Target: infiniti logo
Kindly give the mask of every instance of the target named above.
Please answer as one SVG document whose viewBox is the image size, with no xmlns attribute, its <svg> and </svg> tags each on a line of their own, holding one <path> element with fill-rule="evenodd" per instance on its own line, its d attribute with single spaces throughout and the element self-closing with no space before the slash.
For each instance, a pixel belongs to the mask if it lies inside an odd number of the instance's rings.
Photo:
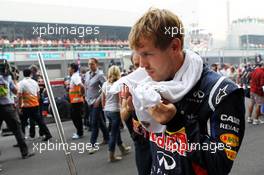
<svg viewBox="0 0 264 175">
<path fill-rule="evenodd" d="M 205 93 L 200 90 L 197 91 L 196 90 L 193 94 L 194 98 L 195 97 L 201 98 L 200 99 L 204 97 L 205 94 L 203 94 Z"/>
<path fill-rule="evenodd" d="M 170 155 L 163 153 L 165 152 L 157 151 L 157 158 L 159 162 L 160 167 L 161 166 L 164 165 L 164 168 L 167 170 L 171 170 L 175 168 L 176 167 L 176 163 L 174 159 L 172 158 L 174 157 L 168 156 Z"/>
</svg>

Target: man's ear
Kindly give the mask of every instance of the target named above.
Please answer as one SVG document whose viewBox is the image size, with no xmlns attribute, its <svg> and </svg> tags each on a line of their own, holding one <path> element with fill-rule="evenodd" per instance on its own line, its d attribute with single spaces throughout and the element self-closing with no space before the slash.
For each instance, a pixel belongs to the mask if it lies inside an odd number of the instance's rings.
<svg viewBox="0 0 264 175">
<path fill-rule="evenodd" d="M 174 52 L 177 52 L 183 49 L 180 48 L 182 48 L 181 44 L 182 44 L 179 38 L 174 38 L 171 42 L 170 46 L 171 48 Z"/>
</svg>

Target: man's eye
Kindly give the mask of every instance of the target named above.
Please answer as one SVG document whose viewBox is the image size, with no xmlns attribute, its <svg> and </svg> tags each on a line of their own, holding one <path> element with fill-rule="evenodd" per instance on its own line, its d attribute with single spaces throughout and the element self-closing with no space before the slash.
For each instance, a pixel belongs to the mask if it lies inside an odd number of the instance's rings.
<svg viewBox="0 0 264 175">
<path fill-rule="evenodd" d="M 153 55 L 150 53 L 144 53 L 144 57 L 149 56 Z"/>
</svg>

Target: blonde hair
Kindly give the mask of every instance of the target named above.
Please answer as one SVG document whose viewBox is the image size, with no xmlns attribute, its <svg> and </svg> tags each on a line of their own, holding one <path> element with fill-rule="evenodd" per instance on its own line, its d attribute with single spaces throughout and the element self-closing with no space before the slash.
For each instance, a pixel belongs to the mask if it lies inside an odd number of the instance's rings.
<svg viewBox="0 0 264 175">
<path fill-rule="evenodd" d="M 108 71 L 108 81 L 109 83 L 113 83 L 119 79 L 120 77 L 120 70 L 118 66 L 113 65 L 113 66 L 110 67 Z"/>
<path fill-rule="evenodd" d="M 140 39 L 144 38 L 152 40 L 156 48 L 159 48 L 163 50 L 167 48 L 173 39 L 178 38 L 181 42 L 182 47 L 183 49 L 184 39 L 184 34 L 183 25 L 180 19 L 174 14 L 168 10 L 162 9 L 150 8 L 134 25 L 131 30 L 129 36 L 129 44 L 132 49 L 139 48 L 140 48 Z M 174 35 L 168 34 L 167 31 L 169 29 L 174 29 L 176 28 L 178 32 Z"/>
</svg>

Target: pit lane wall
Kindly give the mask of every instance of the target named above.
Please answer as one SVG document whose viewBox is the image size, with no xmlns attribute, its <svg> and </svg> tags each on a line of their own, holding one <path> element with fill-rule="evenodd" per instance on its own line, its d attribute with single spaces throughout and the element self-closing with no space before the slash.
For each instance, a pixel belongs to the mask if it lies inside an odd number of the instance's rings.
<svg viewBox="0 0 264 175">
<path fill-rule="evenodd" d="M 131 66 L 130 57 L 131 51 L 127 50 L 115 51 L 116 50 L 106 51 L 71 51 L 45 51 L 41 52 L 43 55 L 44 60 L 47 67 L 48 73 L 50 80 L 54 80 L 58 78 L 64 78 L 67 74 L 67 68 L 70 63 L 77 62 L 79 58 L 82 66 L 87 66 L 88 60 L 94 57 L 99 60 L 99 65 L 100 69 L 106 73 L 109 66 L 114 63 L 124 69 L 128 70 L 130 64 Z M 202 57 L 205 63 L 210 65 L 213 63 L 228 63 L 236 65 L 249 62 L 254 62 L 256 55 L 262 55 L 264 58 L 264 50 L 257 49 L 259 50 L 222 50 L 200 51 L 198 52 Z M 32 64 L 38 65 L 37 52 L 29 51 L 24 52 L 0 52 L 0 59 L 5 58 L 14 65 L 21 71 Z"/>
<path fill-rule="evenodd" d="M 124 65 L 123 57 L 124 58 L 128 57 L 131 53 L 131 51 L 44 51 L 40 53 L 42 53 L 47 69 L 50 80 L 56 80 L 54 79 L 65 77 L 67 74 L 67 68 L 69 64 L 73 62 L 77 63 L 79 59 L 82 66 L 87 66 L 89 58 L 96 58 L 99 60 L 99 64 L 100 68 L 106 73 L 109 66 L 113 63 L 120 66 L 121 68 L 128 67 L 128 65 Z M 31 65 L 34 64 L 38 65 L 38 61 L 37 52 L 26 51 L 28 52 L 5 52 L 0 53 L 0 59 L 2 58 L 6 59 L 13 65 L 14 65 L 21 71 Z"/>
</svg>

